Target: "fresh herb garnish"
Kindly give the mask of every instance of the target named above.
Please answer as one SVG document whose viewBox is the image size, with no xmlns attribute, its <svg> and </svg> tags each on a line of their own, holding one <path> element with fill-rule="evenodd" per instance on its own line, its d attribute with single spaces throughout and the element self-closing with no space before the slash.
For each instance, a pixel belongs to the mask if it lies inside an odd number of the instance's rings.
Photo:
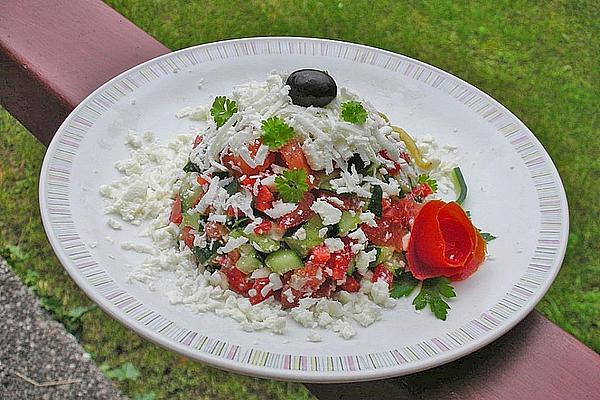
<svg viewBox="0 0 600 400">
<path fill-rule="evenodd" d="M 419 280 L 413 277 L 410 272 L 402 272 L 399 276 L 394 279 L 394 283 L 392 288 L 390 292 L 390 296 L 397 299 L 402 297 L 409 296 L 419 284 Z"/>
<path fill-rule="evenodd" d="M 367 118 L 368 114 L 366 110 L 360 102 L 354 101 L 349 101 L 341 104 L 341 118 L 345 121 L 351 123 L 360 125 L 364 124 Z"/>
<path fill-rule="evenodd" d="M 443 277 L 424 280 L 420 292 L 414 299 L 412 304 L 415 306 L 416 310 L 420 310 L 424 308 L 428 305 L 435 316 L 439 319 L 446 320 L 447 314 L 447 310 L 451 308 L 445 301 L 444 299 L 456 297 L 456 295 L 452 286 L 450 286 L 450 279 Z"/>
<path fill-rule="evenodd" d="M 487 232 L 482 232 L 480 229 L 479 232 L 481 236 L 485 241 L 489 243 L 490 242 L 496 239 L 497 237 L 493 235 L 492 234 Z"/>
<path fill-rule="evenodd" d="M 417 177 L 417 184 L 425 184 L 429 186 L 429 187 L 432 191 L 434 194 L 438 189 L 438 185 L 436 180 L 431 178 L 428 174 L 422 174 Z"/>
<path fill-rule="evenodd" d="M 239 183 L 234 179 L 233 181 L 224 187 L 224 188 L 230 196 L 241 191 L 241 187 Z"/>
<path fill-rule="evenodd" d="M 284 171 L 283 174 L 275 178 L 275 185 L 281 199 L 285 202 L 289 202 L 298 203 L 303 197 L 305 192 L 308 190 L 307 175 L 306 171 L 302 169 L 294 169 L 292 170 Z"/>
<path fill-rule="evenodd" d="M 271 150 L 275 150 L 286 144 L 294 135 L 294 130 L 288 125 L 281 118 L 274 116 L 263 121 L 261 126 L 262 132 L 261 136 L 264 144 L 268 146 Z"/>
<path fill-rule="evenodd" d="M 229 99 L 224 96 L 217 96 L 214 101 L 210 110 L 210 113 L 219 129 L 222 126 L 228 121 L 230 117 L 238 111 L 237 104 L 236 102 Z"/>
<path fill-rule="evenodd" d="M 188 161 L 183 168 L 183 171 L 188 173 L 193 172 L 195 172 L 200 173 L 201 171 L 199 167 L 194 163 L 192 161 L 188 160 Z"/>
<path fill-rule="evenodd" d="M 222 247 L 223 243 L 219 241 L 213 241 L 205 247 L 202 248 L 197 246 L 193 247 L 193 253 L 195 257 L 197 262 L 201 265 L 203 265 L 208 262 L 216 255 L 218 248 Z M 221 267 L 216 266 L 212 269 L 209 264 L 206 268 L 211 272 Z"/>
<path fill-rule="evenodd" d="M 372 187 L 372 191 L 371 198 L 369 203 L 368 210 L 380 218 L 382 217 L 382 199 L 383 191 L 381 187 L 377 185 Z"/>
</svg>

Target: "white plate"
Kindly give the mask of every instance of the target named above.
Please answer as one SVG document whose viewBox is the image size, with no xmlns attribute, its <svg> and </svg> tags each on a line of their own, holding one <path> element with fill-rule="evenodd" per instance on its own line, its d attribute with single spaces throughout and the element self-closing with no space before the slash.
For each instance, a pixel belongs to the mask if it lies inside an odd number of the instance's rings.
<svg viewBox="0 0 600 400">
<path fill-rule="evenodd" d="M 494 99 L 454 76 L 426 64 L 398 54 L 364 46 L 324 39 L 285 38 L 253 38 L 214 43 L 181 50 L 141 64 L 112 79 L 85 99 L 62 124 L 47 151 L 41 174 L 40 193 L 41 212 L 47 235 L 62 264 L 87 295 L 113 317 L 146 338 L 186 357 L 239 373 L 286 380 L 329 382 L 369 380 L 402 375 L 437 366 L 475 351 L 505 333 L 533 309 L 555 278 L 564 256 L 568 230 L 568 209 L 562 182 L 549 156 L 527 127 Z M 323 333 L 323 343 L 306 342 L 307 330 L 290 320 L 286 336 L 242 332 L 233 320 L 191 313 L 181 306 L 170 305 L 164 293 L 150 292 L 144 285 L 127 283 L 127 266 L 141 262 L 142 255 L 122 251 L 117 243 L 137 237 L 135 226 L 116 232 L 108 228 L 97 186 L 118 178 L 113 162 L 129 157 L 123 140 L 128 129 L 153 130 L 164 143 L 177 132 L 186 132 L 191 122 L 173 117 L 184 106 L 210 103 L 215 95 L 229 93 L 233 86 L 253 79 L 262 81 L 271 70 L 293 70 L 305 67 L 327 70 L 340 85 L 355 89 L 398 124 L 417 137 L 430 132 L 440 143 L 458 144 L 462 169 L 470 189 L 465 207 L 471 211 L 475 224 L 499 237 L 488 246 L 491 256 L 474 276 L 455 285 L 457 294 L 446 322 L 437 320 L 427 311 L 416 314 L 408 300 L 401 300 L 396 308 L 385 312 L 382 320 L 367 328 L 358 328 L 358 335 L 348 342 L 331 333 Z M 117 241 L 113 244 L 105 239 L 110 235 Z"/>
</svg>

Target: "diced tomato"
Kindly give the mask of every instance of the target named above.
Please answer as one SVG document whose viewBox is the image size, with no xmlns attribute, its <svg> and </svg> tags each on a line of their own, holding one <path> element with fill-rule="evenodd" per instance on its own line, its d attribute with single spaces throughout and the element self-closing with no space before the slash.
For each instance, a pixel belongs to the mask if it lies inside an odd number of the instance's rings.
<svg viewBox="0 0 600 400">
<path fill-rule="evenodd" d="M 338 194 L 322 190 L 316 190 L 315 193 L 316 198 L 325 200 L 333 206 L 343 211 L 348 210 L 356 210 L 360 208 L 359 206 L 360 200 L 355 196 L 350 196 Z M 344 204 L 340 204 L 341 201 Z"/>
<path fill-rule="evenodd" d="M 354 254 L 351 249 L 351 243 L 347 240 L 343 249 L 339 251 L 332 253 L 330 258 L 327 263 L 324 269 L 325 274 L 336 280 L 340 280 L 344 278 L 348 270 L 350 264 L 354 258 Z"/>
<path fill-rule="evenodd" d="M 229 268 L 221 268 L 221 270 L 226 276 L 228 280 L 229 289 L 239 294 L 247 296 L 249 291 L 253 286 L 253 282 L 241 271 L 235 267 L 231 267 Z"/>
<path fill-rule="evenodd" d="M 386 267 L 382 264 L 380 264 L 375 267 L 371 280 L 372 282 L 376 282 L 381 279 L 387 283 L 389 288 L 391 288 L 393 284 L 393 275 L 391 271 Z"/>
<path fill-rule="evenodd" d="M 182 211 L 181 199 L 179 195 L 180 194 L 177 194 L 172 205 L 172 209 L 169 218 L 170 222 L 177 224 L 181 224 L 182 220 L 183 220 Z"/>
<path fill-rule="evenodd" d="M 302 200 L 300 201 L 295 209 L 289 213 L 281 217 L 277 220 L 277 224 L 284 229 L 288 229 L 296 226 L 302 223 L 310 218 L 314 213 L 310 208 L 314 202 L 315 198 L 310 192 L 306 192 Z"/>
<path fill-rule="evenodd" d="M 253 229 L 254 233 L 262 235 L 265 234 L 269 233 L 272 227 L 272 223 L 269 219 L 265 219 Z"/>
<path fill-rule="evenodd" d="M 382 217 L 391 221 L 402 224 L 406 228 L 408 228 L 411 219 L 415 218 L 422 206 L 423 205 L 416 203 L 413 197 L 409 195 L 401 199 L 393 200 L 391 205 L 383 213 Z"/>
<path fill-rule="evenodd" d="M 401 199 L 392 200 L 391 204 L 383 210 L 382 218 L 376 218 L 377 226 L 373 227 L 366 224 L 361 224 L 361 227 L 367 237 L 374 245 L 394 247 L 398 251 L 403 251 L 402 238 L 408 231 L 411 219 L 414 219 L 418 213 L 422 205 L 418 203 L 409 195 Z"/>
<path fill-rule="evenodd" d="M 432 194 L 433 192 L 430 187 L 430 186 L 425 183 L 421 183 L 413 188 L 411 192 L 411 193 L 415 198 L 419 200 L 423 200 L 426 197 Z"/>
<path fill-rule="evenodd" d="M 258 193 L 255 199 L 254 207 L 258 210 L 263 212 L 268 209 L 271 208 L 274 200 L 274 197 L 270 190 L 265 186 L 259 186 Z"/>
<path fill-rule="evenodd" d="M 279 151 L 283 158 L 286 164 L 289 169 L 303 169 L 307 171 L 307 175 L 311 173 L 312 171 L 306 160 L 305 156 L 300 143 L 296 140 L 291 140 L 285 145 L 279 149 Z"/>
<path fill-rule="evenodd" d="M 322 244 L 312 249 L 308 261 L 314 264 L 319 265 L 325 265 L 331 256 L 329 249 L 325 244 Z"/>
<path fill-rule="evenodd" d="M 258 176 L 248 177 L 249 176 L 244 176 L 242 180 L 240 182 L 241 185 L 249 189 L 252 189 L 258 178 Z"/>
<path fill-rule="evenodd" d="M 281 291 L 280 300 L 282 307 L 286 309 L 297 307 L 301 298 L 307 296 L 302 292 L 295 289 L 286 284 L 285 283 Z"/>
<path fill-rule="evenodd" d="M 233 250 L 223 255 L 220 255 L 216 257 L 216 263 L 222 267 L 222 269 L 226 269 L 235 267 L 236 264 L 240 257 L 240 252 L 237 250 Z"/>
<path fill-rule="evenodd" d="M 347 275 L 346 280 L 342 286 L 341 285 L 342 289 L 350 293 L 358 292 L 360 288 L 360 283 L 352 276 L 348 276 Z"/>
<path fill-rule="evenodd" d="M 390 198 L 382 198 L 382 210 L 385 210 L 389 208 L 392 204 L 392 202 Z"/>
<path fill-rule="evenodd" d="M 410 164 L 411 160 L 410 155 L 406 152 L 400 152 L 400 158 L 401 158 L 409 164 Z"/>
<path fill-rule="evenodd" d="M 179 237 L 180 240 L 183 240 L 185 244 L 188 248 L 193 249 L 194 245 L 194 240 L 195 238 L 193 232 L 193 228 L 188 226 L 184 226 L 180 232 Z"/>
<path fill-rule="evenodd" d="M 202 142 L 203 138 L 202 136 L 198 135 L 197 135 L 195 139 L 193 144 L 193 148 L 195 148 Z"/>
<path fill-rule="evenodd" d="M 393 162 L 393 167 L 385 166 L 385 168 L 388 172 L 388 173 L 392 175 L 396 175 L 400 170 L 401 168 L 400 164 L 393 160 L 390 156 L 387 150 L 381 150 L 379 153 L 382 157 L 389 161 Z"/>
<path fill-rule="evenodd" d="M 311 297 L 317 298 L 321 298 L 323 297 L 327 298 L 331 297 L 331 294 L 334 290 L 336 285 L 334 280 L 332 279 L 327 279 L 326 281 L 322 283 L 320 287 L 314 292 L 313 293 Z"/>
<path fill-rule="evenodd" d="M 289 281 L 289 285 L 302 293 L 311 293 L 317 290 L 326 279 L 321 267 L 308 261 L 302 269 L 295 270 Z"/>
<path fill-rule="evenodd" d="M 227 227 L 220 223 L 212 221 L 206 223 L 204 230 L 208 239 L 220 239 L 226 235 L 229 231 Z"/>
<path fill-rule="evenodd" d="M 197 179 L 196 178 L 198 184 L 203 185 L 208 184 L 210 181 L 206 179 L 201 176 L 198 176 Z"/>
<path fill-rule="evenodd" d="M 264 297 L 262 291 L 264 287 L 268 285 L 270 281 L 268 277 L 263 278 L 256 278 L 252 287 L 257 293 L 249 297 L 250 303 L 254 305 L 259 303 L 263 301 L 267 298 L 273 295 L 273 292 L 270 288 Z"/>
<path fill-rule="evenodd" d="M 228 152 L 222 156 L 222 161 L 225 166 L 229 168 L 237 174 L 254 175 L 265 170 L 270 167 L 274 160 L 274 153 L 269 152 L 263 163 L 253 168 L 248 165 L 241 157 L 234 155 L 230 152 Z M 253 157 L 255 156 L 261 144 L 260 140 L 257 140 L 248 146 L 249 153 Z"/>
</svg>

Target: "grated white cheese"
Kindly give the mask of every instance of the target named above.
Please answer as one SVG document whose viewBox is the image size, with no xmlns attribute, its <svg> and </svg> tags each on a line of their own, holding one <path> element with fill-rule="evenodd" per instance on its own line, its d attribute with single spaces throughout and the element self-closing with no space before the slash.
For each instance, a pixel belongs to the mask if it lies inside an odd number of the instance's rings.
<svg viewBox="0 0 600 400">
<path fill-rule="evenodd" d="M 331 252 L 335 252 L 340 251 L 344 249 L 344 244 L 341 239 L 337 238 L 329 238 L 325 239 L 325 244 Z"/>
<path fill-rule="evenodd" d="M 238 248 L 244 244 L 248 242 L 248 238 L 241 236 L 237 238 L 235 238 L 231 236 L 229 236 L 229 238 L 224 246 L 221 247 L 216 251 L 220 254 L 225 254 L 233 250 Z"/>
<path fill-rule="evenodd" d="M 280 334 L 285 332 L 287 316 L 304 326 L 312 329 L 306 340 L 319 341 L 323 338 L 315 329 L 328 329 L 347 339 L 356 335 L 356 325 L 368 326 L 381 318 L 383 309 L 395 304 L 384 281 L 371 282 L 372 273 L 367 266 L 376 259 L 376 250 L 364 251 L 367 238 L 360 227 L 347 235 L 357 243 L 352 244 L 357 270 L 364 275 L 358 293 L 337 292 L 337 299 L 301 299 L 299 307 L 286 311 L 272 298 L 253 306 L 248 300 L 228 289 L 227 280 L 221 272 L 210 273 L 194 266 L 189 248 L 176 249 L 178 227 L 168 222 L 172 199 L 179 190 L 178 181 L 186 177 L 181 168 L 189 159 L 199 166 L 207 179 L 214 171 L 228 171 L 221 157 L 225 152 L 238 156 L 251 167 L 264 164 L 269 154 L 268 146 L 260 145 L 253 156 L 247 147 L 260 137 L 261 124 L 264 119 L 277 115 L 293 128 L 311 167 L 329 174 L 342 169 L 329 183 L 337 193 L 349 193 L 370 199 L 372 186 L 381 186 L 385 197 L 398 195 L 401 189 L 410 191 L 410 179 L 416 178 L 418 172 L 399 157 L 404 145 L 372 105 L 350 90 L 341 87 L 338 97 L 326 108 L 300 107 L 291 104 L 283 75 L 272 74 L 263 82 L 252 82 L 236 87 L 229 97 L 238 103 L 238 112 L 218 129 L 210 116 L 208 106 L 184 107 L 175 116 L 203 122 L 202 129 L 193 128 L 190 135 L 178 135 L 171 144 L 160 145 L 149 131 L 141 135 L 134 131 L 128 131 L 125 141 L 130 148 L 130 158 L 116 163 L 115 168 L 122 174 L 121 178 L 100 188 L 101 195 L 106 198 L 106 212 L 134 225 L 142 225 L 142 233 L 152 239 L 152 245 L 129 242 L 122 243 L 121 248 L 145 254 L 146 258 L 130 272 L 130 281 L 144 283 L 153 291 L 166 275 L 174 278 L 175 286 L 167 295 L 172 304 L 182 304 L 197 313 L 210 312 L 236 320 L 245 331 L 266 330 Z M 194 212 L 204 212 L 211 207 L 210 221 L 225 222 L 227 209 L 231 208 L 249 217 L 251 221 L 243 231 L 248 234 L 263 220 L 255 217 L 252 208 L 253 195 L 261 184 L 274 189 L 275 174 L 281 174 L 286 168 L 274 165 L 270 176 L 252 176 L 257 179 L 253 188 L 229 196 L 225 188 L 233 179 L 214 176 L 204 188 L 205 192 Z M 417 143 L 425 159 L 432 161 L 435 167 L 429 176 L 438 181 L 439 196 L 454 196 L 454 188 L 450 178 L 456 149 L 450 146 L 440 149 L 430 137 L 425 136 Z M 403 167 L 400 173 L 383 181 L 377 178 L 360 174 L 353 165 L 348 169 L 348 160 L 357 153 L 366 165 L 375 162 L 389 168 L 395 165 L 380 155 L 381 150 Z M 320 216 L 325 226 L 340 222 L 341 211 L 333 205 L 343 205 L 343 201 L 331 197 L 315 201 L 311 209 Z M 339 115 L 340 103 L 349 100 L 361 101 L 368 113 L 367 121 L 360 126 L 342 121 Z M 263 296 L 284 286 L 279 275 L 264 267 L 253 271 L 251 278 L 269 278 L 269 283 L 260 290 Z M 295 210 L 296 204 L 276 201 L 265 213 L 275 219 Z M 218 253 L 226 253 L 248 242 L 246 237 L 230 238 Z M 344 243 L 338 238 L 327 238 L 324 244 L 333 252 L 343 249 Z M 359 214 L 360 222 L 375 228 L 375 215 L 369 211 Z M 113 229 L 120 229 L 122 224 L 111 216 L 106 223 Z M 292 237 L 303 241 L 306 237 L 305 228 L 299 228 Z M 189 153 L 192 141 L 199 132 L 203 140 Z M 195 235 L 194 245 L 206 246 L 206 237 Z M 294 293 L 289 289 L 281 294 L 290 301 L 294 301 Z M 327 236 L 328 227 L 319 230 L 319 237 Z M 403 238 L 404 245 L 410 240 L 408 235 Z M 255 289 L 251 289 L 251 295 L 258 295 Z"/>
<path fill-rule="evenodd" d="M 326 201 L 321 199 L 317 199 L 311 206 L 311 209 L 320 216 L 324 225 L 333 225 L 339 222 L 341 218 L 342 212 L 337 208 L 333 206 Z"/>
<path fill-rule="evenodd" d="M 280 200 L 278 200 L 273 203 L 273 207 L 264 211 L 270 218 L 276 219 L 281 217 L 289 213 L 295 209 L 297 205 L 293 203 L 286 203 Z"/>
</svg>

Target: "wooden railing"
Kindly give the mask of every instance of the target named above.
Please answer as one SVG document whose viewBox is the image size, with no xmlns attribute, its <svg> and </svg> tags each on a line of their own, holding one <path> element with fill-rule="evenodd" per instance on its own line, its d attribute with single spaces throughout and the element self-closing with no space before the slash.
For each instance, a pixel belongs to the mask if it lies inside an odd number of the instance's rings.
<svg viewBox="0 0 600 400">
<path fill-rule="evenodd" d="M 130 67 L 154 57 L 169 52 L 167 48 L 138 28 L 122 16 L 98 0 L 22 0 L 0 2 L 0 103 L 43 143 L 48 144 L 59 125 L 72 109 L 96 88 L 114 76 Z M 309 389 L 321 400 L 338 399 L 563 399 L 600 399 L 600 356 L 582 344 L 538 313 L 534 311 L 506 335 L 483 349 L 450 364 L 413 375 L 381 381 L 349 384 L 306 384 Z"/>
</svg>

